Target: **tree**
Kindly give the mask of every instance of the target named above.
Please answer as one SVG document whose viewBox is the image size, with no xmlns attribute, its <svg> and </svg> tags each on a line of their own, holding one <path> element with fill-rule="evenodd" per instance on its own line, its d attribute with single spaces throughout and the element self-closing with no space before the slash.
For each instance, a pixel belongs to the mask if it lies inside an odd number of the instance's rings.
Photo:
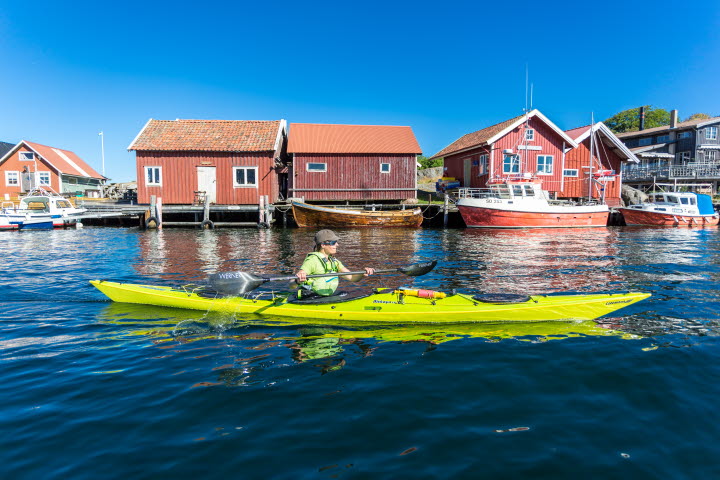
<svg viewBox="0 0 720 480">
<path fill-rule="evenodd" d="M 418 163 L 420 163 L 420 169 L 424 169 L 442 166 L 444 165 L 444 158 L 438 158 L 431 160 L 424 156 L 418 156 L 417 159 Z"/>
<path fill-rule="evenodd" d="M 691 115 L 684 121 L 688 121 L 698 119 L 708 119 L 713 118 L 709 115 L 704 113 L 696 113 Z"/>
<path fill-rule="evenodd" d="M 639 130 L 639 108 L 633 108 L 618 113 L 602 122 L 615 133 L 621 133 Z M 645 121 L 644 128 L 653 128 L 670 124 L 670 113 L 664 109 L 656 109 L 649 105 L 645 105 Z"/>
</svg>

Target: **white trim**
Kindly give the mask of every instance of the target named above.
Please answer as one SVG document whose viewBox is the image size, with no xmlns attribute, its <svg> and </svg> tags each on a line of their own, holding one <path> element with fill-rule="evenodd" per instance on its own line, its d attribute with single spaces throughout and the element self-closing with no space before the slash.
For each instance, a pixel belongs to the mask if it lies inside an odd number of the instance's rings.
<svg viewBox="0 0 720 480">
<path fill-rule="evenodd" d="M 536 158 L 536 171 L 538 176 L 542 175 L 543 176 L 551 176 L 553 175 L 554 165 L 554 155 L 551 155 L 546 154 L 542 155 L 537 155 Z M 539 169 L 540 165 L 539 164 L 539 158 L 542 157 L 550 157 L 551 161 L 550 162 L 550 172 L 543 172 L 541 173 Z M 547 166 L 547 162 L 546 164 L 543 166 Z"/>
<path fill-rule="evenodd" d="M 528 119 L 536 116 L 543 121 L 546 125 L 550 127 L 569 144 L 575 148 L 579 145 L 563 131 L 560 129 L 537 109 L 533 109 L 532 111 L 521 117 L 503 130 L 483 143 L 494 143 L 501 138 L 508 134 L 508 133 L 522 124 Z"/>
<path fill-rule="evenodd" d="M 5 186 L 10 187 L 19 187 L 21 186 L 20 173 L 19 171 L 11 171 L 7 170 L 9 171 L 5 171 Z M 11 173 L 14 173 L 16 177 L 17 182 L 18 183 L 14 184 L 9 183 L 9 178 Z"/>
<path fill-rule="evenodd" d="M 52 179 L 51 172 L 49 171 L 37 171 L 35 172 L 36 178 L 36 184 L 39 186 L 52 186 Z M 48 179 L 48 183 L 47 184 L 41 183 L 40 178 L 42 174 L 47 174 Z"/>
<path fill-rule="evenodd" d="M 563 169 L 563 177 L 579 177 L 579 169 Z M 575 175 L 570 175 L 566 174 L 566 172 L 570 172 L 573 171 L 575 172 Z"/>
<path fill-rule="evenodd" d="M 380 165 L 380 173 L 387 173 L 387 174 L 391 173 L 391 164 L 386 162 L 381 162 Z M 383 165 L 387 165 L 388 166 L 388 170 L 387 171 L 383 171 Z"/>
<path fill-rule="evenodd" d="M 287 124 L 286 120 L 282 119 L 280 119 L 279 127 L 274 146 L 275 153 L 276 151 L 277 153 L 281 146 L 282 138 L 283 138 L 281 133 L 286 132 Z"/>
<path fill-rule="evenodd" d="M 233 166 L 232 168 L 233 188 L 256 188 L 259 186 L 258 177 L 258 170 L 259 170 L 258 166 Z M 255 183 L 253 184 L 248 183 L 242 184 L 237 183 L 237 177 L 236 173 L 238 169 L 249 170 L 255 170 Z M 247 180 L 247 173 L 246 178 Z"/>
<path fill-rule="evenodd" d="M 715 123 L 716 123 L 720 124 L 720 117 L 715 117 L 713 118 L 707 120 L 707 121 L 699 123 L 695 125 L 695 128 L 698 129 L 707 125 L 711 125 Z"/>
<path fill-rule="evenodd" d="M 158 186 L 162 186 L 163 177 L 162 170 L 162 166 L 144 166 L 144 180 L 143 180 L 146 187 L 148 186 L 152 186 L 154 187 Z M 151 169 L 158 169 L 159 182 L 157 183 L 149 183 L 148 180 L 148 170 Z"/>
<path fill-rule="evenodd" d="M 84 176 L 87 177 L 92 177 L 87 172 L 80 167 L 63 152 L 60 150 L 56 148 L 51 147 L 52 150 L 59 156 L 63 159 Z"/>
<path fill-rule="evenodd" d="M 534 146 L 518 145 L 517 148 L 519 150 L 526 150 L 541 151 L 543 147 L 539 146 Z"/>
<path fill-rule="evenodd" d="M 154 119 L 150 118 L 146 123 L 144 126 L 136 136 L 128 147 L 127 150 L 129 151 L 134 149 L 132 148 L 134 144 L 143 132 L 148 126 L 151 121 Z"/>
<path fill-rule="evenodd" d="M 33 151 L 29 152 L 25 151 L 21 152 L 18 152 L 18 161 L 21 162 L 34 162 L 37 160 L 35 156 L 37 154 Z M 32 159 L 22 158 L 23 154 L 32 154 Z"/>
<path fill-rule="evenodd" d="M 306 172 L 313 173 L 326 173 L 327 171 L 327 162 L 308 162 L 305 164 L 306 168 Z M 322 170 L 312 170 L 309 168 L 310 164 L 320 165 L 324 165 L 324 169 Z"/>
<path fill-rule="evenodd" d="M 639 163 L 639 160 L 633 152 L 629 150 L 625 144 L 602 122 L 597 122 L 596 124 L 590 127 L 581 135 L 576 140 L 578 145 L 581 143 L 590 135 L 591 131 L 597 131 L 601 132 L 621 151 L 626 155 L 628 162 Z"/>
</svg>

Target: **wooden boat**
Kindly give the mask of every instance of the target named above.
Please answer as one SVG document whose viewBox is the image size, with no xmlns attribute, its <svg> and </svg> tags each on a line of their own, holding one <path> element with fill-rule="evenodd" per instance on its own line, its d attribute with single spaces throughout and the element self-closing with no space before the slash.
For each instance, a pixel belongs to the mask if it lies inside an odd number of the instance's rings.
<svg viewBox="0 0 720 480">
<path fill-rule="evenodd" d="M 720 217 L 713 207 L 712 200 L 709 195 L 686 192 L 658 192 L 651 195 L 648 202 L 617 209 L 625 220 L 626 225 L 637 226 L 689 226 L 716 226 L 720 222 Z"/>
<path fill-rule="evenodd" d="M 299 227 L 412 227 L 416 228 L 421 225 L 423 217 L 420 207 L 412 210 L 382 211 L 353 210 L 347 209 L 322 207 L 299 202 L 293 201 L 292 206 L 294 218 Z"/>
<path fill-rule="evenodd" d="M 477 228 L 544 228 L 573 227 L 606 227 L 608 220 L 609 210 L 607 205 L 601 204 L 572 205 L 566 202 L 550 202 L 548 191 L 542 190 L 540 180 L 530 177 L 521 177 L 516 179 L 502 179 L 490 184 L 487 189 L 473 188 L 461 188 L 458 193 L 457 205 L 466 226 Z"/>
</svg>

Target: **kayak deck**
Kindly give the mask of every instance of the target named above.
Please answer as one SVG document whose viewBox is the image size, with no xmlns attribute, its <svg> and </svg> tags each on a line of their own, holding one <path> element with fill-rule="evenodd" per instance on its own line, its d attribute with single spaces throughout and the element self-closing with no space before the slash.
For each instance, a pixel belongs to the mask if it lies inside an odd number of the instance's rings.
<svg viewBox="0 0 720 480">
<path fill-rule="evenodd" d="M 113 301 L 118 302 L 240 314 L 254 314 L 326 320 L 349 320 L 377 323 L 451 323 L 592 320 L 648 298 L 650 294 L 638 292 L 553 295 L 537 295 L 516 303 L 498 303 L 484 302 L 465 294 L 450 295 L 441 299 L 431 299 L 399 294 L 392 290 L 338 303 L 311 304 L 289 302 L 290 294 L 272 294 L 269 300 L 258 297 L 211 297 L 200 295 L 192 290 L 161 286 L 130 284 L 93 280 L 92 284 Z"/>
</svg>

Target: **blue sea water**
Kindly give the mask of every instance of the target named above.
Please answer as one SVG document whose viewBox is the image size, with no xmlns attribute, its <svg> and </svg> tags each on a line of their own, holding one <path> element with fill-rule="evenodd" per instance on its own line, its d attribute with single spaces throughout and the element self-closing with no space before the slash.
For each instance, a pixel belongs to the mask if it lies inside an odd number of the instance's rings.
<svg viewBox="0 0 720 480">
<path fill-rule="evenodd" d="M 348 267 L 403 265 L 437 258 L 439 267 L 425 277 L 374 276 L 355 286 L 412 286 L 446 291 L 528 293 L 641 290 L 654 296 L 597 322 L 442 326 L 282 325 L 270 320 L 112 303 L 88 283 L 91 278 L 164 285 L 202 283 L 212 271 L 233 270 L 278 274 L 293 273 L 311 247 L 313 232 L 299 229 L 192 231 L 182 230 L 145 231 L 103 227 L 45 232 L 3 232 L 0 322 L 0 477 L 9 479 L 190 478 L 307 479 L 566 478 L 720 478 L 720 341 L 720 232 L 716 229 L 650 229 L 634 228 L 519 231 L 443 230 L 340 230 L 339 256 Z"/>
</svg>

